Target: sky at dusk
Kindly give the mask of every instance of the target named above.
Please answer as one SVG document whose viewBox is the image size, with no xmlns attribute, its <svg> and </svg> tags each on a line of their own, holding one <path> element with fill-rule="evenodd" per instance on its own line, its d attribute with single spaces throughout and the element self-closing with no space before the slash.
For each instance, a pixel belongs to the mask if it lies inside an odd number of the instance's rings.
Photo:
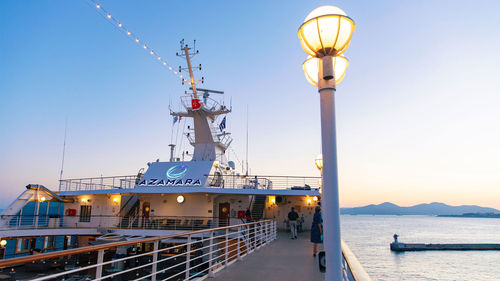
<svg viewBox="0 0 500 281">
<path fill-rule="evenodd" d="M 227 104 L 232 99 L 233 112 L 227 118 L 227 125 L 235 140 L 232 145 L 240 161 L 245 157 L 246 108 L 249 107 L 249 161 L 252 174 L 320 176 L 313 161 L 320 152 L 319 96 L 316 89 L 306 81 L 301 66 L 306 56 L 299 43 L 297 31 L 307 14 L 316 7 L 327 4 L 339 6 L 356 22 L 356 30 L 345 56 L 351 61 L 345 78 L 337 88 L 336 102 L 341 206 L 355 206 L 388 201 L 403 205 L 438 201 L 454 205 L 471 204 L 500 208 L 500 31 L 500 1 L 404 1 L 303 1 L 157 1 L 101 0 L 102 5 L 176 68 L 185 62 L 174 54 L 179 51 L 179 40 L 196 41 L 200 53 L 193 62 L 204 66 L 196 75 L 205 77 L 203 88 L 225 91 Z M 68 125 L 64 178 L 91 177 L 134 174 L 149 161 L 168 160 L 172 134 L 169 104 L 178 107 L 180 97 L 187 88 L 179 79 L 97 13 L 88 0 L 69 1 L 57 0 L 32 1 L 2 0 L 0 6 L 0 207 L 5 207 L 31 183 L 39 183 L 57 191 L 66 119 Z"/>
</svg>

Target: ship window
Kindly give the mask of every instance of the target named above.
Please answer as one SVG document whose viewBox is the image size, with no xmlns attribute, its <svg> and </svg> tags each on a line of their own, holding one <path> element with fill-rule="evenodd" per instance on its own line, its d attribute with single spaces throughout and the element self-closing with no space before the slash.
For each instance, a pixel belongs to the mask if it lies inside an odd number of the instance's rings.
<svg viewBox="0 0 500 281">
<path fill-rule="evenodd" d="M 30 246 L 30 239 L 25 239 L 21 238 L 17 240 L 17 243 L 16 252 L 24 252 L 29 250 Z"/>
<path fill-rule="evenodd" d="M 70 247 L 74 245 L 75 243 L 76 237 L 74 236 L 66 236 L 66 246 Z"/>
<path fill-rule="evenodd" d="M 47 236 L 46 238 L 45 236 L 44 247 L 45 249 L 54 248 L 56 247 L 56 236 Z"/>
<path fill-rule="evenodd" d="M 88 205 L 82 205 L 81 208 L 80 213 L 80 217 L 79 221 L 82 222 L 90 222 L 91 214 L 91 212 L 92 206 Z"/>
</svg>

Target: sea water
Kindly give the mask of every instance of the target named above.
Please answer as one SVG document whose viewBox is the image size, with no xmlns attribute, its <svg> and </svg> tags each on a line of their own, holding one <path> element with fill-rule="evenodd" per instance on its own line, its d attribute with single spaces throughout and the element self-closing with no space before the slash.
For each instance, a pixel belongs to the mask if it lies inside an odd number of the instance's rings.
<svg viewBox="0 0 500 281">
<path fill-rule="evenodd" d="M 367 272 L 375 280 L 464 280 L 471 281 L 500 280 L 500 251 L 435 251 L 405 252 L 399 253 L 391 252 L 389 247 L 395 233 L 399 235 L 399 242 L 404 243 L 500 243 L 500 218 L 465 218 L 422 216 L 350 215 L 341 215 L 342 239 L 347 243 Z"/>
</svg>

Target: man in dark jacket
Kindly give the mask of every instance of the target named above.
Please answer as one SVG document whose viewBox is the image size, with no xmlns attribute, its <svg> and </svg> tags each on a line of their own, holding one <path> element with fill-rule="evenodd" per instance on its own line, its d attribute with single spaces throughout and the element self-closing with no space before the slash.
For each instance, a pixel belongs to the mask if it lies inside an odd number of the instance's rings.
<svg viewBox="0 0 500 281">
<path fill-rule="evenodd" d="M 290 228 L 291 235 L 291 239 L 297 239 L 297 220 L 299 217 L 298 213 L 296 212 L 295 211 L 294 207 L 292 207 L 290 212 L 288 214 L 288 220 Z"/>
</svg>

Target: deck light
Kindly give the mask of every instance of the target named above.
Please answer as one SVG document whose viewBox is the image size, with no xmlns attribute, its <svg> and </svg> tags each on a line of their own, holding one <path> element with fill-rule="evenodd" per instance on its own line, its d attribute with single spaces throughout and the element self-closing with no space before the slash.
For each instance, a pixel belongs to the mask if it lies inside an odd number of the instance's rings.
<svg viewBox="0 0 500 281">
<path fill-rule="evenodd" d="M 338 55 L 345 52 L 349 46 L 352 34 L 355 28 L 354 21 L 346 15 L 344 11 L 337 7 L 331 6 L 321 6 L 308 14 L 304 22 L 297 31 L 302 47 L 307 54 L 311 56 L 303 65 L 307 80 L 318 88 L 320 95 L 322 150 L 323 156 L 321 161 L 315 161 L 322 174 L 322 185 L 325 189 L 321 190 L 323 201 L 324 236 L 330 238 L 325 240 L 324 245 L 326 256 L 326 262 L 331 270 L 326 271 L 325 280 L 342 280 L 342 264 L 340 230 L 340 217 L 338 187 L 338 176 L 336 142 L 335 114 L 334 97 L 336 86 L 343 79 L 348 63 L 347 59 Z"/>
<path fill-rule="evenodd" d="M 182 204 L 185 200 L 184 196 L 183 195 L 179 195 L 177 198 L 177 202 L 180 204 Z"/>
<path fill-rule="evenodd" d="M 307 60 L 303 64 L 303 68 L 307 81 L 314 86 L 318 87 L 318 75 L 320 63 L 320 59 L 318 58 L 309 56 Z M 346 70 L 349 64 L 348 59 L 341 55 L 333 58 L 333 62 L 334 76 L 337 84 L 339 84 L 343 79 L 345 75 Z"/>
<path fill-rule="evenodd" d="M 307 204 L 310 205 L 312 201 L 311 198 L 307 198 Z"/>
<path fill-rule="evenodd" d="M 40 199 L 41 202 L 45 202 L 46 201 L 46 197 L 42 196 Z"/>
<path fill-rule="evenodd" d="M 118 197 L 114 197 L 113 200 L 114 203 L 118 203 L 119 199 Z"/>
<path fill-rule="evenodd" d="M 323 167 L 323 159 L 322 154 L 320 154 L 316 157 L 315 162 L 317 169 L 321 171 Z"/>
<path fill-rule="evenodd" d="M 88 202 L 87 198 L 83 198 L 82 197 L 81 202 L 84 203 Z"/>
<path fill-rule="evenodd" d="M 5 240 L 1 240 L 0 242 L 0 246 L 4 247 L 7 243 L 7 241 Z"/>
<path fill-rule="evenodd" d="M 333 6 L 322 6 L 317 8 L 308 14 L 304 22 L 299 28 L 298 35 L 305 52 L 314 57 L 332 56 L 336 56 L 342 53 L 348 48 L 352 34 L 355 28 L 354 21 L 346 15 L 344 11 L 337 7 Z"/>
<path fill-rule="evenodd" d="M 313 201 L 318 201 L 318 197 L 316 196 L 314 196 L 313 199 Z"/>
</svg>

